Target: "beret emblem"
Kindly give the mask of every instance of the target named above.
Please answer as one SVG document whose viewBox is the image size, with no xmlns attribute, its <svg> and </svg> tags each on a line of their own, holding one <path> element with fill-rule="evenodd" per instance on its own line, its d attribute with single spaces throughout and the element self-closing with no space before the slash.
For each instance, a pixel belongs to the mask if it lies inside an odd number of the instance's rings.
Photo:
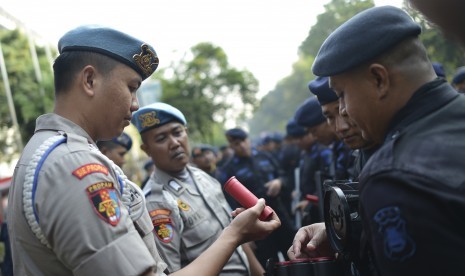
<svg viewBox="0 0 465 276">
<path fill-rule="evenodd" d="M 156 113 L 155 111 L 151 111 L 153 112 L 146 113 L 139 115 L 139 119 L 141 122 L 141 127 L 144 128 L 153 126 L 160 123 L 160 120 L 156 117 Z"/>
<path fill-rule="evenodd" d="M 141 47 L 141 53 L 139 54 L 135 54 L 133 57 L 136 63 L 139 67 L 144 73 L 144 74 L 148 76 L 154 72 L 153 65 L 156 68 L 159 63 L 159 60 L 155 53 L 151 50 L 147 44 L 142 44 Z"/>
</svg>

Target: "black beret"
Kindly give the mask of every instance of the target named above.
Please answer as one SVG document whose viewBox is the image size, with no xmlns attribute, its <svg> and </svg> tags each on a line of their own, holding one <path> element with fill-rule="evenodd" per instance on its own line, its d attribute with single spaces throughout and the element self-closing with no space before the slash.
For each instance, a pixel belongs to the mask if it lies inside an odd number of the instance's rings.
<svg viewBox="0 0 465 276">
<path fill-rule="evenodd" d="M 286 126 L 286 132 L 287 136 L 294 137 L 299 137 L 303 136 L 307 133 L 304 127 L 301 126 L 297 124 L 293 117 L 288 122 Z"/>
<path fill-rule="evenodd" d="M 339 74 L 371 60 L 380 55 L 407 38 L 417 36 L 421 33 L 421 28 L 407 13 L 400 9 L 392 6 L 382 6 L 368 9 L 359 13 L 347 21 L 330 34 L 326 40 L 322 44 L 313 64 L 312 69 L 313 73 L 318 76 L 333 76 Z"/>
<path fill-rule="evenodd" d="M 311 92 L 316 96 L 321 106 L 333 102 L 338 101 L 338 97 L 334 91 L 329 87 L 329 78 L 327 77 L 317 77 L 316 79 L 310 82 L 309 81 L 308 87 Z"/>
<path fill-rule="evenodd" d="M 458 84 L 464 81 L 465 79 L 465 67 L 462 67 L 458 68 L 452 80 L 452 84 Z"/>
<path fill-rule="evenodd" d="M 113 138 L 112 141 L 113 142 L 122 146 L 128 151 L 131 149 L 133 143 L 131 137 L 127 134 L 123 132 L 120 136 Z"/>
<path fill-rule="evenodd" d="M 130 67 L 140 74 L 143 80 L 150 76 L 157 68 L 159 60 L 153 47 L 147 44 L 142 41 L 122 32 L 111 28 L 94 25 L 84 25 L 76 28 L 68 32 L 59 39 L 58 46 L 59 54 L 70 51 L 86 51 L 99 53 L 110 57 Z"/>
<path fill-rule="evenodd" d="M 216 155 L 216 151 L 215 148 L 209 145 L 205 144 L 201 144 L 201 145 L 194 146 L 191 152 L 191 156 L 195 158 L 201 155 L 207 151 L 211 151 L 212 152 Z"/>
<path fill-rule="evenodd" d="M 299 106 L 295 114 L 294 118 L 297 124 L 308 128 L 316 126 L 326 121 L 326 119 L 323 114 L 321 107 L 316 97 L 312 96 L 306 100 Z"/>
<path fill-rule="evenodd" d="M 247 138 L 248 136 L 248 135 L 243 129 L 239 128 L 234 128 L 226 131 L 225 134 L 226 136 L 231 138 L 232 139 L 242 139 L 242 140 Z"/>
</svg>

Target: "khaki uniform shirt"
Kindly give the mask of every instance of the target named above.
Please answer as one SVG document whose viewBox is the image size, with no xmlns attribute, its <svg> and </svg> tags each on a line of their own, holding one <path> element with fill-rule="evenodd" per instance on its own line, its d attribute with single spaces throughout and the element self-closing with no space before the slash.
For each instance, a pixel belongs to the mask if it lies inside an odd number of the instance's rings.
<svg viewBox="0 0 465 276">
<path fill-rule="evenodd" d="M 76 275 L 139 275 L 151 267 L 155 269 L 156 263 L 134 226 L 126 208 L 121 201 L 121 187 L 111 165 L 100 153 L 90 151 L 90 144 L 96 145 L 86 132 L 76 124 L 55 114 L 45 114 L 37 119 L 36 132 L 26 146 L 16 167 L 9 197 L 8 224 L 10 236 L 15 275 L 53 276 Z M 48 138 L 63 132 L 67 137 L 67 141 L 55 148 L 45 160 L 39 172 L 34 204 L 39 224 L 42 231 L 51 247 L 51 250 L 41 243 L 31 230 L 25 217 L 25 211 L 23 207 L 23 187 L 27 167 L 36 149 Z M 165 275 L 158 271 L 157 275 Z"/>
<path fill-rule="evenodd" d="M 221 188 L 221 184 L 215 179 L 198 168 L 188 166 L 187 169 L 195 183 L 196 187 L 173 177 L 158 169 L 153 172 L 144 190 L 146 197 L 146 204 L 154 226 L 156 244 L 162 257 L 168 265 L 168 270 L 172 272 L 180 269 L 190 263 L 209 247 L 218 237 L 222 231 L 231 221 L 231 209 L 227 203 Z M 242 248 L 238 247 L 222 271 L 221 275 L 249 275 L 248 262 Z"/>
</svg>

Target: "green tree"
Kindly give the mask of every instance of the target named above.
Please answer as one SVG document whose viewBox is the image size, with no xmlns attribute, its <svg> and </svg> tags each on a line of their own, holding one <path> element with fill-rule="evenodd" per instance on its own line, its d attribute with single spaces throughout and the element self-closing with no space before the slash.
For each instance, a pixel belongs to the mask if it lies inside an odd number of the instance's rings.
<svg viewBox="0 0 465 276">
<path fill-rule="evenodd" d="M 274 89 L 267 94 L 261 101 L 260 104 L 249 123 L 252 135 L 257 135 L 262 132 L 271 131 L 279 131 L 284 132 L 286 123 L 293 115 L 298 106 L 307 98 L 312 95 L 307 87 L 308 82 L 315 78 L 310 69 L 314 59 L 321 45 L 330 33 L 340 25 L 359 12 L 375 5 L 372 0 L 333 0 L 325 6 L 325 12 L 317 16 L 317 23 L 310 29 L 308 37 L 304 40 L 299 48 L 299 60 L 294 64 L 292 73 L 279 82 Z"/>
<path fill-rule="evenodd" d="M 156 74 L 161 80 L 163 91 L 161 100 L 181 109 L 188 121 L 190 136 L 192 140 L 207 143 L 212 143 L 216 140 L 212 125 L 217 124 L 224 125 L 226 120 L 239 119 L 252 111 L 257 104 L 256 95 L 258 88 L 258 81 L 249 71 L 233 68 L 228 62 L 227 56 L 223 49 L 210 43 L 200 43 L 191 48 L 191 59 L 182 59 L 179 63 L 172 66 L 173 72 L 163 70 Z"/>
<path fill-rule="evenodd" d="M 308 37 L 304 40 L 299 49 L 299 51 L 304 55 L 316 56 L 321 45 L 328 36 L 338 27 L 343 23 L 361 11 L 374 6 L 373 0 L 332 0 L 331 2 L 325 5 L 325 12 L 317 16 L 317 23 L 310 29 Z"/>
<path fill-rule="evenodd" d="M 0 40 L 2 47 L 7 73 L 23 144 L 31 137 L 34 131 L 36 118 L 41 114 L 52 110 L 54 97 L 53 88 L 53 78 L 50 64 L 46 56 L 44 47 L 36 46 L 36 50 L 42 75 L 42 83 L 38 83 L 35 73 L 28 41 L 27 37 L 19 30 L 12 31 L 4 29 L 0 31 Z M 7 137 L 12 127 L 12 122 L 6 97 L 6 93 L 3 79 L 0 79 L 0 135 L 2 138 Z M 11 150 L 14 142 L 9 139 L 0 139 L 0 147 L 2 150 L 0 154 L 1 159 L 5 161 L 11 156 Z M 45 94 L 41 96 L 41 86 Z"/>
</svg>

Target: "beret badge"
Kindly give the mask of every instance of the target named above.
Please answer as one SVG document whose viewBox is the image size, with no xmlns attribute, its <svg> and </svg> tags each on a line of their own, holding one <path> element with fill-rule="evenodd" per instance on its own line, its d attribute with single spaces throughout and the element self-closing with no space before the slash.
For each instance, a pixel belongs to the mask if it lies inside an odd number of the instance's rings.
<svg viewBox="0 0 465 276">
<path fill-rule="evenodd" d="M 155 70 L 159 64 L 159 60 L 155 53 L 151 50 L 147 44 L 142 44 L 141 47 L 141 53 L 139 54 L 134 54 L 133 58 L 138 66 L 144 73 L 144 74 L 148 76 L 152 74 Z"/>
<path fill-rule="evenodd" d="M 139 115 L 139 119 L 141 122 L 141 127 L 144 128 L 150 127 L 160 123 L 160 120 L 157 118 L 156 113 L 155 111 L 151 111 L 153 112 L 146 113 Z"/>
</svg>

